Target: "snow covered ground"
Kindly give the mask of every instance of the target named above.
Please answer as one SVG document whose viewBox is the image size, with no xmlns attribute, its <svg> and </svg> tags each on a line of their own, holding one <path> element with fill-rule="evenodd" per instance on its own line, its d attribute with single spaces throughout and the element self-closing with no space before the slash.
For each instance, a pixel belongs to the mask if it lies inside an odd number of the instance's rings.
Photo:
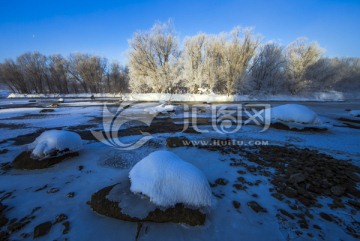
<svg viewBox="0 0 360 241">
<path fill-rule="evenodd" d="M 28 99 L 0 100 L 0 165 L 10 162 L 19 154 L 45 130 L 52 129 L 70 130 L 79 134 L 84 141 L 83 149 L 79 151 L 79 156 L 66 160 L 49 168 L 40 170 L 17 170 L 12 168 L 0 170 L 0 203 L 9 207 L 4 211 L 8 220 L 17 219 L 13 223 L 23 223 L 19 229 L 12 229 L 10 240 L 33 240 L 34 227 L 48 221 L 53 222 L 49 233 L 36 240 L 134 240 L 138 232 L 138 240 L 335 240 L 358 240 L 345 227 L 349 227 L 359 234 L 359 209 L 346 207 L 332 210 L 328 205 L 331 201 L 328 197 L 321 197 L 316 201 L 323 206 L 305 208 L 294 199 L 286 198 L 282 201 L 275 198 L 270 190 L 275 188 L 270 177 L 251 171 L 251 166 L 258 166 L 245 157 L 245 149 L 255 143 L 263 143 L 276 146 L 305 148 L 316 150 L 342 160 L 350 160 L 355 166 L 360 167 L 360 119 L 350 114 L 350 110 L 360 110 L 360 102 L 301 102 L 316 113 L 321 122 L 330 125 L 329 131 L 321 132 L 299 132 L 272 128 L 260 133 L 261 127 L 254 125 L 245 125 L 235 134 L 220 134 L 212 130 L 210 122 L 205 122 L 198 128 L 210 130 L 208 133 L 197 134 L 193 132 L 175 132 L 170 127 L 184 123 L 181 104 L 175 108 L 175 112 L 156 119 L 154 123 L 160 123 L 152 134 L 153 138 L 136 150 L 122 151 L 106 145 L 92 137 L 90 130 L 102 130 L 102 106 L 105 101 L 110 109 L 117 110 L 118 104 L 113 101 L 66 100 L 52 112 L 39 112 L 52 101 L 29 103 Z M 92 194 L 102 188 L 128 179 L 129 172 L 134 165 L 152 152 L 160 150 L 170 151 L 202 171 L 211 184 L 211 191 L 216 200 L 208 214 L 205 225 L 200 227 L 192 227 L 178 224 L 144 223 L 139 232 L 137 223 L 126 222 L 99 215 L 93 212 L 87 204 Z M 213 138 L 239 140 L 239 151 L 225 153 L 200 146 Z M 184 136 L 193 142 L 193 146 L 170 148 L 166 145 L 167 137 Z M 138 113 L 159 103 L 143 103 L 127 113 L 129 120 L 136 121 Z M 130 128 L 119 137 L 125 143 L 141 138 L 141 133 Z M 59 214 L 65 214 L 69 223 L 69 231 L 64 233 L 64 221 L 55 223 Z M 201 118 L 210 118 L 210 105 L 204 105 L 204 110 L 201 114 Z M 334 221 L 325 220 L 319 213 L 325 213 L 331 216 L 333 220 L 342 220 L 343 226 Z M 306 216 L 307 226 L 301 227 L 299 223 L 302 219 L 295 215 Z M 256 212 L 253 206 L 254 201 L 265 210 Z M 9 223 L 0 228 L 0 233 L 9 230 Z M 268 102 L 276 107 L 288 102 Z M 289 207 L 295 203 L 299 210 L 294 210 Z M 293 219 L 283 214 L 292 213 Z M 241 189 L 240 185 L 247 185 L 247 189 Z M 274 170 L 269 169 L 270 174 L 274 174 Z M 274 153 L 276 157 L 282 153 Z M 130 127 L 137 128 L 138 124 Z"/>
</svg>

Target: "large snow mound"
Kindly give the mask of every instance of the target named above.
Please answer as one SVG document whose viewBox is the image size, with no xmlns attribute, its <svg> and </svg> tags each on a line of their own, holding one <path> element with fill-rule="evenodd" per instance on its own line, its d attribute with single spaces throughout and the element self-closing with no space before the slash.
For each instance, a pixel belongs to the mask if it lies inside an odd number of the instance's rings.
<svg viewBox="0 0 360 241">
<path fill-rule="evenodd" d="M 287 104 L 279 106 L 278 106 L 271 109 L 271 119 L 277 121 L 289 122 L 293 122 L 307 124 L 320 124 L 321 122 L 316 113 L 307 107 L 303 105 L 295 104 Z"/>
<path fill-rule="evenodd" d="M 164 113 L 171 112 L 175 110 L 175 106 L 173 105 L 160 104 L 160 105 L 148 108 L 145 108 L 145 112 L 147 112 L 151 114 Z"/>
<path fill-rule="evenodd" d="M 174 153 L 166 151 L 155 151 L 147 156 L 135 165 L 129 173 L 129 177 L 131 181 L 131 185 L 130 190 L 135 193 L 141 193 L 149 197 L 150 201 L 160 206 L 172 206 L 178 203 L 182 203 L 192 206 L 200 207 L 211 206 L 211 202 L 212 196 L 210 187 L 207 179 L 203 173 L 196 167 L 189 163 L 184 161 Z"/>
<path fill-rule="evenodd" d="M 357 117 L 360 117 L 360 110 L 352 110 L 351 112 L 350 110 L 350 115 Z"/>
<path fill-rule="evenodd" d="M 38 158 L 43 158 L 53 154 L 55 152 L 59 152 L 63 151 L 74 152 L 80 150 L 82 147 L 82 141 L 80 136 L 76 133 L 68 131 L 60 130 L 51 130 L 43 132 L 38 138 L 37 136 L 36 140 L 32 143 L 27 146 L 32 151 L 32 155 Z"/>
</svg>

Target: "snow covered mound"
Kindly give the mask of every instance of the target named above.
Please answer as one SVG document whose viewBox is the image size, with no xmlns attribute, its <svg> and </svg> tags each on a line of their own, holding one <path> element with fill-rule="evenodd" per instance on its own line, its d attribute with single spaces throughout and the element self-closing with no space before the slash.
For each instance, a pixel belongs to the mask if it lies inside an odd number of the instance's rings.
<svg viewBox="0 0 360 241">
<path fill-rule="evenodd" d="M 360 117 L 360 110 L 352 110 L 351 112 L 350 110 L 350 115 L 354 116 L 355 117 Z"/>
<path fill-rule="evenodd" d="M 136 164 L 129 173 L 129 177 L 131 181 L 131 185 L 130 190 L 135 193 L 141 193 L 149 197 L 150 201 L 160 206 L 172 206 L 178 203 L 181 203 L 198 207 L 211 206 L 212 195 L 208 181 L 203 172 L 191 164 L 184 161 L 175 154 L 167 151 L 155 151 Z"/>
<path fill-rule="evenodd" d="M 175 110 L 175 106 L 173 105 L 160 104 L 160 105 L 154 107 L 148 108 L 145 109 L 145 112 L 147 112 L 151 114 L 164 113 L 171 112 Z"/>
<path fill-rule="evenodd" d="M 43 158 L 53 154 L 56 152 L 67 152 L 65 153 L 79 151 L 82 147 L 82 142 L 81 138 L 77 133 L 61 130 L 50 130 L 44 132 L 38 137 L 36 139 L 33 143 L 29 144 L 28 147 L 32 152 L 32 156 L 39 158 Z"/>
<path fill-rule="evenodd" d="M 293 122 L 305 124 L 320 124 L 321 122 L 317 114 L 304 105 L 294 104 L 287 104 L 279 106 L 278 106 L 271 109 L 271 119 L 277 121 L 275 120 L 286 122 Z"/>
</svg>

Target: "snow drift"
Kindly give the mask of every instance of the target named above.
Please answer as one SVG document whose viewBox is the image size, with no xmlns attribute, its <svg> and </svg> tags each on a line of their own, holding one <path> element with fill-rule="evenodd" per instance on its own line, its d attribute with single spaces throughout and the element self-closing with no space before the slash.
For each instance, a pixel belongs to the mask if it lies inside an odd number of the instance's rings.
<svg viewBox="0 0 360 241">
<path fill-rule="evenodd" d="M 164 151 L 155 151 L 136 164 L 129 173 L 131 184 L 130 190 L 134 193 L 141 193 L 149 197 L 150 201 L 160 206 L 173 206 L 178 203 L 181 203 L 198 207 L 211 206 L 212 195 L 208 181 L 203 172 L 191 164 L 184 161 L 172 152 Z"/>
<path fill-rule="evenodd" d="M 38 137 L 36 139 L 33 143 L 29 144 L 28 147 L 32 152 L 32 156 L 39 158 L 44 158 L 52 155 L 57 152 L 63 152 L 65 153 L 79 151 L 82 147 L 82 141 L 80 136 L 76 133 L 68 131 L 60 130 L 50 130 L 44 132 Z"/>
<path fill-rule="evenodd" d="M 294 104 L 286 104 L 284 105 L 278 106 L 271 109 L 271 116 L 272 122 L 276 121 L 291 122 L 306 124 L 320 124 L 321 122 L 317 114 L 304 105 Z"/>
</svg>

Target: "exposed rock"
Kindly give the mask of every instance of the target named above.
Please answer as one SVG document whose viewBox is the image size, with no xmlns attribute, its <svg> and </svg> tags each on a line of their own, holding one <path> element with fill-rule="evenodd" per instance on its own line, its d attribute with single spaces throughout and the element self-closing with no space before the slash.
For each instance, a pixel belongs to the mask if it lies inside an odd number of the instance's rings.
<svg viewBox="0 0 360 241">
<path fill-rule="evenodd" d="M 0 197 L 0 202 L 12 196 L 12 192 L 7 192 Z"/>
<path fill-rule="evenodd" d="M 334 221 L 333 220 L 333 219 L 330 215 L 323 212 L 321 212 L 320 215 L 322 218 L 330 222 Z"/>
<path fill-rule="evenodd" d="M 233 183 L 233 187 L 238 190 L 243 190 L 247 189 L 247 187 L 242 185 L 242 184 L 235 183 L 234 185 Z"/>
<path fill-rule="evenodd" d="M 351 200 L 349 200 L 348 203 L 349 204 L 359 210 L 360 210 L 360 202 Z"/>
<path fill-rule="evenodd" d="M 35 190 L 34 192 L 38 192 L 43 190 L 47 188 L 48 186 L 46 183 L 45 185 Z"/>
<path fill-rule="evenodd" d="M 10 234 L 16 232 L 20 230 L 32 221 L 28 218 L 26 217 L 24 218 L 23 218 L 19 221 L 11 222 L 11 220 L 8 226 L 7 225 L 7 230 L 8 230 Z"/>
<path fill-rule="evenodd" d="M 4 154 L 8 152 L 8 149 L 2 149 L 1 151 L 0 149 L 0 154 Z"/>
<path fill-rule="evenodd" d="M 271 195 L 275 198 L 279 200 L 280 201 L 282 201 L 284 198 L 281 194 L 277 193 L 272 193 Z"/>
<path fill-rule="evenodd" d="M 36 212 L 42 208 L 39 206 L 34 208 L 33 207 L 31 214 L 31 215 L 35 213 Z"/>
<path fill-rule="evenodd" d="M 237 180 L 242 183 L 245 183 L 246 181 L 244 177 L 238 177 Z"/>
<path fill-rule="evenodd" d="M 50 113 L 56 111 L 53 109 L 43 109 L 39 112 L 42 113 Z"/>
<path fill-rule="evenodd" d="M 49 193 L 54 193 L 59 192 L 59 189 L 57 188 L 51 188 L 51 189 L 46 192 Z"/>
<path fill-rule="evenodd" d="M 170 137 L 166 139 L 166 143 L 167 147 L 174 148 L 174 147 L 191 146 L 191 143 L 189 139 L 183 136 L 179 137 Z"/>
<path fill-rule="evenodd" d="M 248 206 L 257 213 L 261 212 L 263 213 L 267 213 L 267 210 L 261 206 L 255 201 L 251 201 L 247 203 Z"/>
<path fill-rule="evenodd" d="M 248 171 L 254 173 L 252 172 L 256 172 L 256 167 L 254 166 L 248 166 L 247 169 Z"/>
<path fill-rule="evenodd" d="M 321 230 L 321 227 L 315 224 L 312 226 L 316 229 Z"/>
<path fill-rule="evenodd" d="M 69 192 L 67 195 L 68 198 L 73 198 L 75 196 L 75 192 Z"/>
<path fill-rule="evenodd" d="M 58 108 L 59 106 L 59 104 L 54 103 L 49 105 L 48 104 L 47 108 Z"/>
<path fill-rule="evenodd" d="M 241 205 L 238 201 L 234 200 L 232 203 L 235 209 L 239 209 L 241 206 Z"/>
<path fill-rule="evenodd" d="M 289 179 L 289 183 L 290 182 L 295 184 L 303 182 L 306 180 L 306 176 L 304 174 L 300 173 L 294 173 L 296 174 L 292 174 Z"/>
<path fill-rule="evenodd" d="M 5 231 L 1 231 L 0 234 L 0 240 L 5 241 L 9 240 L 10 233 L 9 235 L 9 233 Z"/>
<path fill-rule="evenodd" d="M 294 216 L 285 210 L 281 209 L 278 210 L 278 211 L 285 216 L 289 217 L 290 219 L 294 219 Z"/>
<path fill-rule="evenodd" d="M 8 222 L 9 221 L 8 218 L 7 219 L 5 215 L 0 215 L 0 228 L 6 225 Z"/>
<path fill-rule="evenodd" d="M 68 216 L 64 214 L 61 214 L 57 216 L 55 220 L 55 223 L 59 223 L 68 219 Z"/>
<path fill-rule="evenodd" d="M 58 153 L 54 154 L 56 156 L 50 156 L 50 157 L 39 160 L 37 159 L 33 159 L 30 151 L 24 151 L 16 157 L 12 163 L 12 166 L 17 169 L 26 169 L 30 170 L 35 169 L 42 169 L 47 168 L 60 162 L 66 159 L 78 156 L 79 154 L 76 152 L 70 153 L 66 153 L 60 156 L 57 156 Z"/>
<path fill-rule="evenodd" d="M 64 222 L 62 224 L 64 227 L 63 232 L 61 233 L 66 234 L 70 231 L 70 222 L 68 221 Z"/>
<path fill-rule="evenodd" d="M 192 226 L 203 225 L 205 221 L 206 215 L 199 210 L 186 207 L 182 204 L 177 204 L 173 207 L 168 208 L 164 210 L 161 208 L 157 208 L 153 211 L 149 212 L 147 216 L 142 219 L 130 216 L 122 212 L 118 202 L 110 201 L 107 197 L 110 192 L 114 186 L 110 186 L 102 189 L 92 195 L 91 200 L 89 204 L 94 211 L 102 215 L 126 221 L 137 222 L 146 222 L 167 223 L 165 222 L 182 223 L 187 224 Z M 139 195 L 139 199 L 141 198 Z"/>
<path fill-rule="evenodd" d="M 220 185 L 223 186 L 227 185 L 229 181 L 226 179 L 222 178 L 218 178 L 214 181 L 216 182 L 210 186 L 215 187 Z"/>
<path fill-rule="evenodd" d="M 0 201 L 0 215 L 4 209 L 5 210 L 7 206 L 2 204 Z"/>
<path fill-rule="evenodd" d="M 247 150 L 243 150 L 246 156 L 249 161 L 257 163 L 256 173 L 263 174 L 263 169 L 270 168 L 275 168 L 275 173 L 272 177 L 271 183 L 273 184 L 277 193 L 285 195 L 290 198 L 296 198 L 302 203 L 307 206 L 318 206 L 317 197 L 324 196 L 339 200 L 334 203 L 333 208 L 342 207 L 341 197 L 351 195 L 360 199 L 360 192 L 357 187 L 359 180 L 360 168 L 352 164 L 350 160 L 338 160 L 331 156 L 307 148 L 301 149 L 293 147 L 271 146 L 258 146 L 256 147 L 247 147 Z M 279 194 L 276 198 L 282 198 Z M 235 147 L 227 147 L 230 148 L 237 148 Z"/>
<path fill-rule="evenodd" d="M 284 193 L 285 195 L 291 198 L 293 198 L 297 197 L 298 194 L 296 190 L 290 187 L 286 187 Z"/>
<path fill-rule="evenodd" d="M 298 126 L 288 126 L 287 124 L 279 122 L 275 122 L 277 123 L 271 123 L 270 127 L 277 129 L 290 131 L 301 132 L 322 132 L 327 131 L 327 128 L 323 127 L 311 126 L 302 126 L 304 125 Z"/>
<path fill-rule="evenodd" d="M 344 194 L 346 190 L 346 186 L 345 186 L 338 185 L 334 186 L 331 188 L 331 192 L 335 195 L 338 196 L 342 196 Z"/>
<path fill-rule="evenodd" d="M 37 238 L 45 235 L 48 234 L 52 227 L 52 222 L 50 221 L 46 221 L 48 222 L 45 222 L 41 224 L 40 224 L 34 228 L 33 237 L 33 238 Z"/>
</svg>

